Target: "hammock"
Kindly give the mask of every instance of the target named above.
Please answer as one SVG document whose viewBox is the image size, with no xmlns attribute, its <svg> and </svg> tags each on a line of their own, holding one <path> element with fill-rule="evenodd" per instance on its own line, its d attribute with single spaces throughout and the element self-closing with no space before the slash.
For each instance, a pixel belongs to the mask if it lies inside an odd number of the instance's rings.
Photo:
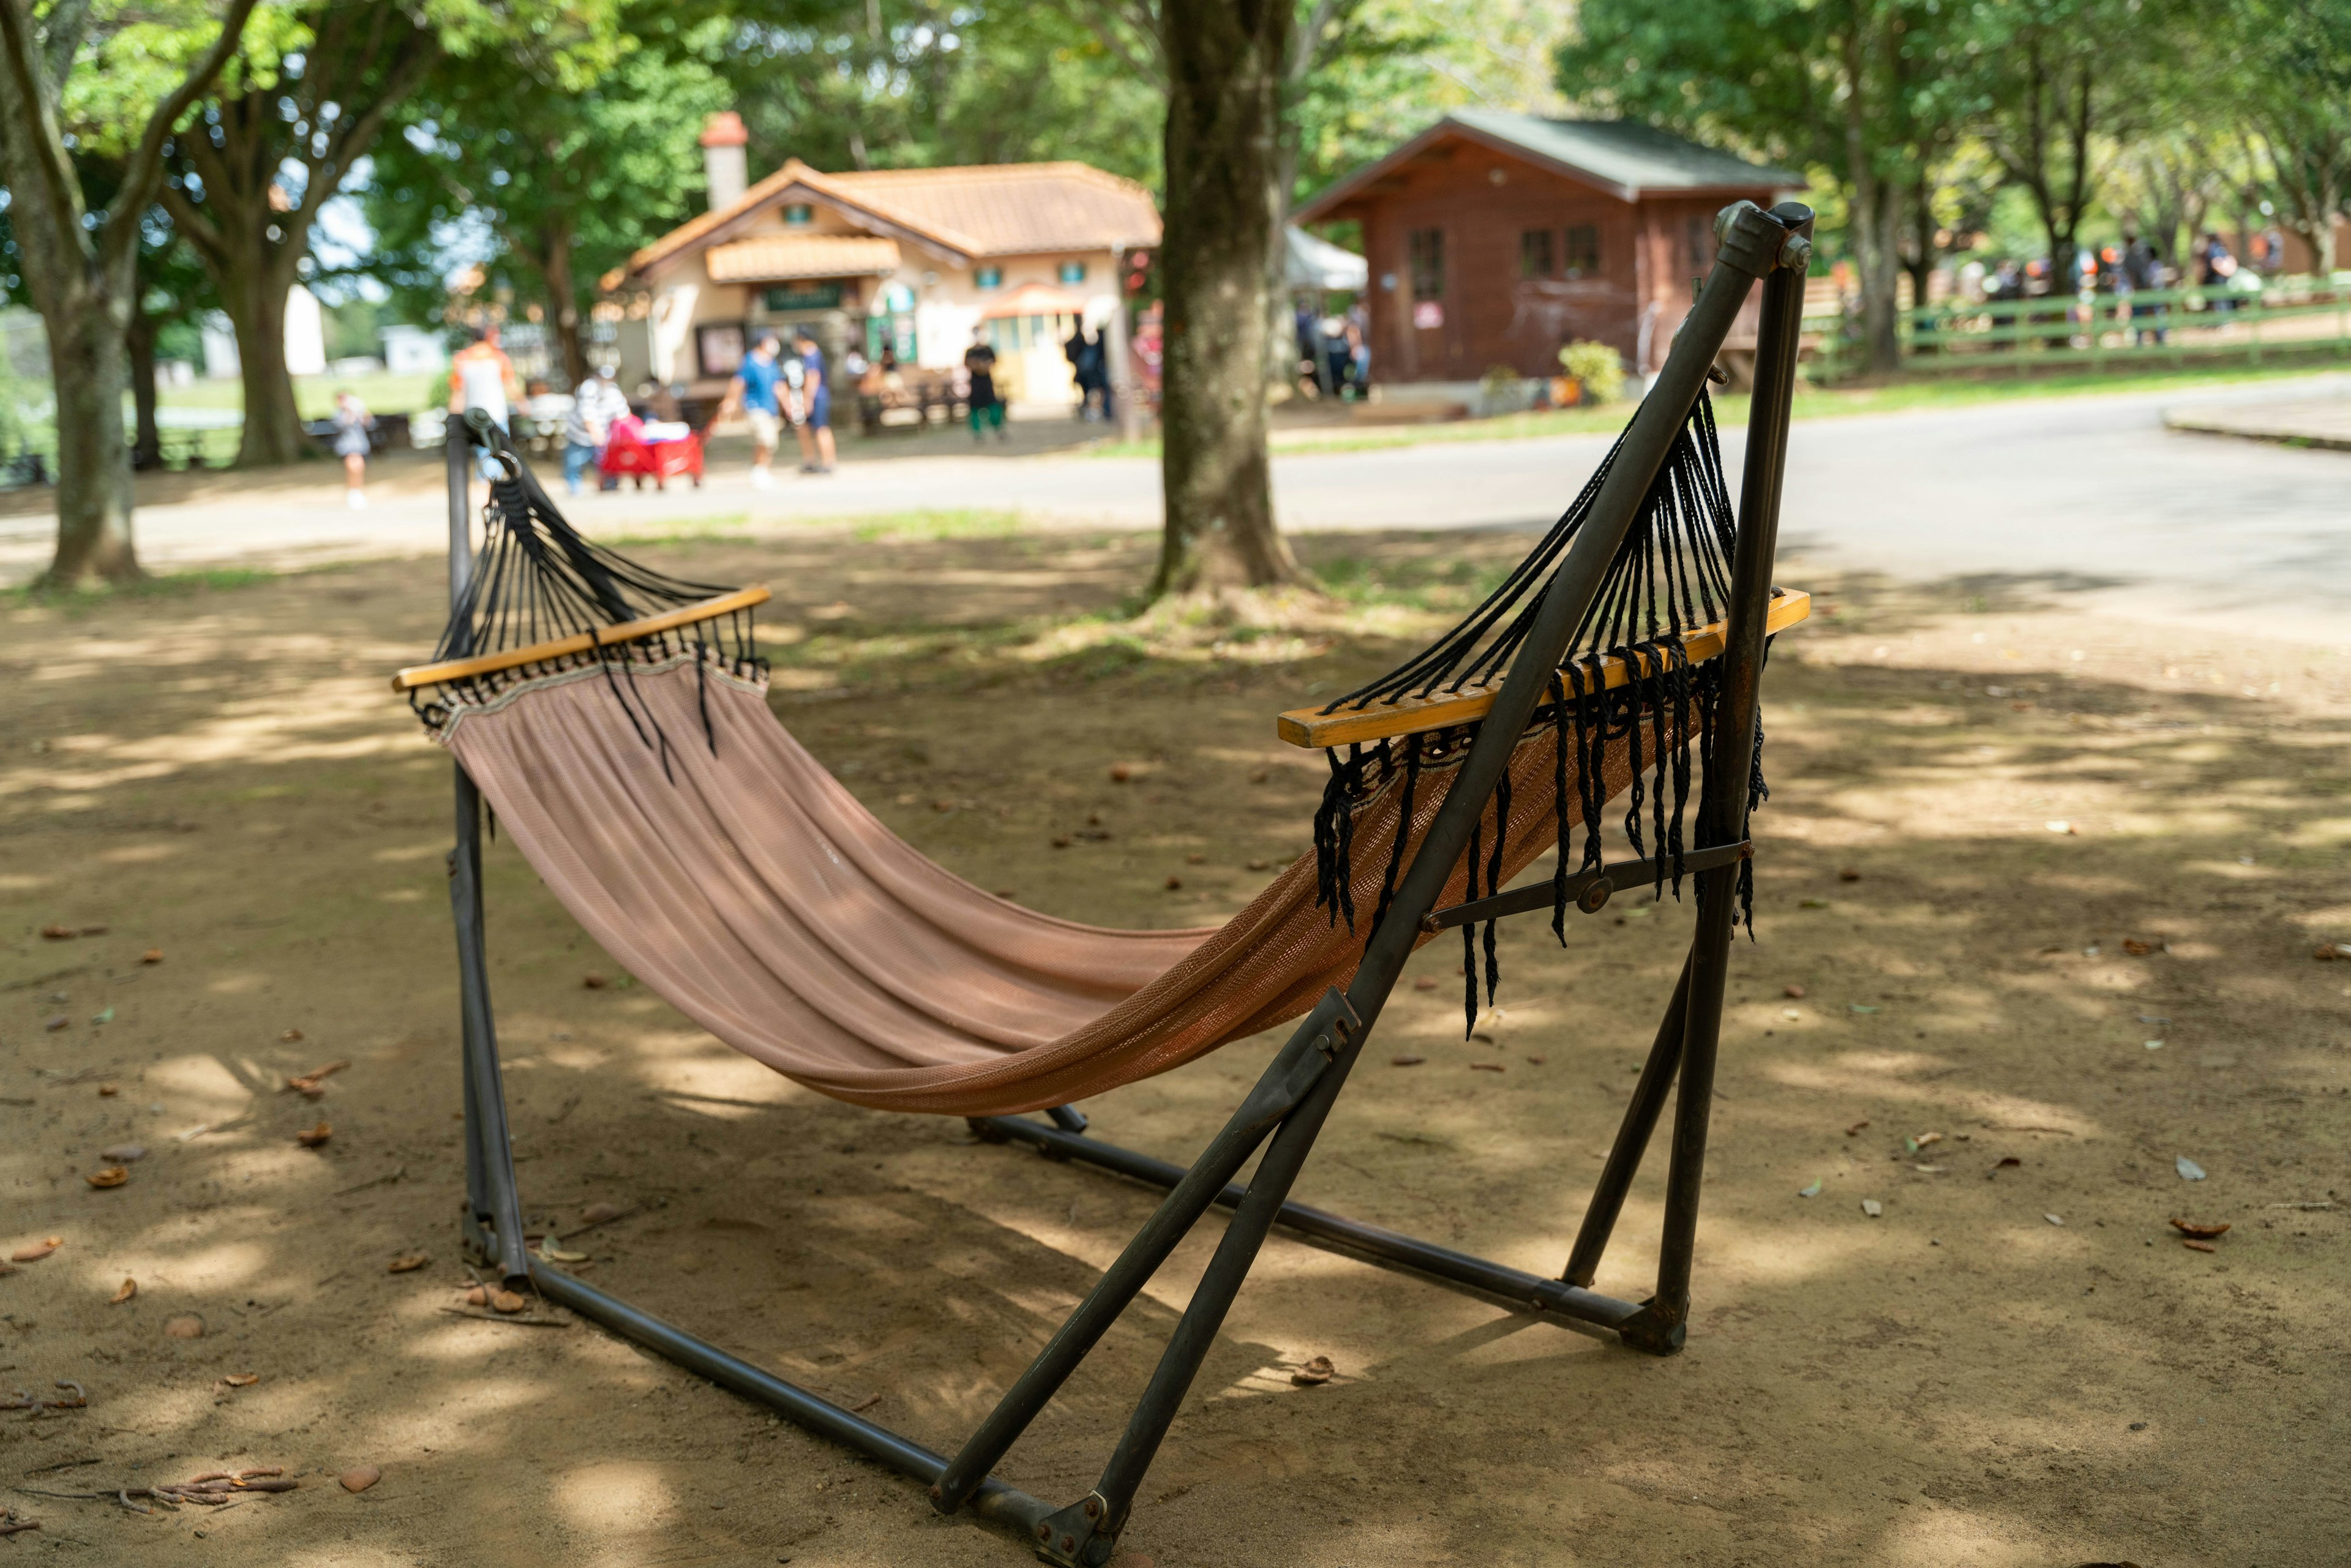
<svg viewBox="0 0 2351 1568">
<path fill-rule="evenodd" d="M 584 539 L 510 452 L 507 463 L 486 511 L 484 546 L 433 664 L 395 680 L 567 909 L 629 971 L 720 1040 L 823 1094 L 880 1109 L 980 1116 L 1060 1106 L 1159 1072 L 1297 1017 L 1353 976 L 1363 948 L 1357 910 L 1383 913 L 1476 735 L 1475 699 L 1516 650 L 1552 567 L 1574 535 L 1607 467 L 1490 598 L 1431 649 L 1313 716 L 1399 732 L 1336 750 L 1312 852 L 1286 869 L 1238 915 L 1217 929 L 1117 932 L 1029 911 L 952 875 L 888 831 L 774 719 L 749 612 L 765 593 L 666 577 Z M 1701 397 L 1676 443 L 1543 708 L 1517 747 L 1440 902 L 1452 905 L 1493 894 L 1580 825 L 1586 868 L 1599 864 L 1603 805 L 1630 789 L 1625 831 L 1636 854 L 1655 842 L 1659 882 L 1678 884 L 1690 735 L 1707 731 L 1715 690 L 1702 640 L 1722 601 L 1733 532 L 1710 413 Z M 1475 1018 L 1479 976 L 1471 925 L 1464 925 L 1467 1011 Z M 1489 1001 L 1499 979 L 1492 921 L 1486 922 L 1483 971 Z M 1570 856 L 1561 854 L 1554 925 L 1564 915 Z"/>
</svg>

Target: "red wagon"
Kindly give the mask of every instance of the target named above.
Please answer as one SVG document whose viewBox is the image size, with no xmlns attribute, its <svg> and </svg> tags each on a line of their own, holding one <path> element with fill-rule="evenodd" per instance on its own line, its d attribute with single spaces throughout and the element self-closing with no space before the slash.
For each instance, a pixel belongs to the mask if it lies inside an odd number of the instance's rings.
<svg viewBox="0 0 2351 1568">
<path fill-rule="evenodd" d="M 701 487 L 704 469 L 704 436 L 700 431 L 691 431 L 682 438 L 650 443 L 625 423 L 617 423 L 599 459 L 600 472 L 615 479 L 633 475 L 640 490 L 646 476 L 653 476 L 658 489 L 665 489 L 668 476 L 688 476 L 695 488 Z"/>
</svg>

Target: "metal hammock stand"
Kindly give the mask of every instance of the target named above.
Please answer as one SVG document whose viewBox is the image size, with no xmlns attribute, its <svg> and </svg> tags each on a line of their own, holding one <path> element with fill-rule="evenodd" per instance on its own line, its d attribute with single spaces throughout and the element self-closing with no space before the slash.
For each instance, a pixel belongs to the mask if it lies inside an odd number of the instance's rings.
<svg viewBox="0 0 2351 1568">
<path fill-rule="evenodd" d="M 1166 1198 L 959 1451 L 946 1457 L 742 1360 L 566 1272 L 527 1249 L 487 983 L 481 877 L 482 796 L 461 765 L 455 770 L 455 846 L 448 860 L 461 981 L 466 1174 L 463 1243 L 477 1262 L 731 1390 L 924 1484 L 940 1512 L 967 1509 L 1016 1531 L 1048 1563 L 1100 1567 L 1110 1560 L 1140 1485 L 1251 1265 L 1274 1225 L 1527 1309 L 1612 1331 L 1630 1348 L 1665 1356 L 1681 1348 L 1689 1314 L 1693 1249 L 1722 1009 L 1742 871 L 1759 731 L 1759 684 L 1774 603 L 1771 579 L 1813 213 L 1792 202 L 1767 212 L 1742 201 L 1718 217 L 1718 259 L 1516 647 L 1443 807 L 1372 928 L 1353 982 L 1331 990 L 1301 1022 L 1229 1122 L 1188 1168 L 1089 1139 L 1084 1116 L 1064 1105 L 1041 1122 L 1011 1115 L 973 1118 L 979 1134 L 1169 1189 Z M 1612 890 L 1650 883 L 1667 857 L 1586 868 L 1551 883 L 1436 908 L 1518 743 L 1535 717 L 1729 330 L 1759 278 L 1764 287 L 1737 533 L 1693 848 L 1678 858 L 1697 884 L 1696 934 L 1561 1278 L 1545 1278 L 1290 1201 L 1289 1193 L 1421 933 L 1572 904 L 1595 911 Z M 996 1465 L 1209 1207 L 1232 1210 L 1224 1233 L 1093 1490 L 1066 1506 L 1037 1498 L 993 1477 Z M 1656 1291 L 1641 1302 L 1611 1298 L 1590 1289 L 1632 1181 L 1670 1094 L 1675 1109 Z M 485 434 L 455 427 L 448 444 L 451 601 L 462 608 L 475 587 L 467 471 Z M 1249 1181 L 1235 1178 L 1261 1145 L 1266 1151 Z M 444 661 L 475 652 L 444 647 Z"/>
</svg>

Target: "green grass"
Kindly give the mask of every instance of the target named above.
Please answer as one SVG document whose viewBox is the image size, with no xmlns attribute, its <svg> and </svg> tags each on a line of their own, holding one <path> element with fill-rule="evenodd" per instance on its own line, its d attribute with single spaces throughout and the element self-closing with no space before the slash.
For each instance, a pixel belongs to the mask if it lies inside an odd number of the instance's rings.
<svg viewBox="0 0 2351 1568">
<path fill-rule="evenodd" d="M 88 613 L 128 601 L 184 598 L 215 591 L 232 591 L 272 581 L 291 573 L 263 568 L 217 568 L 148 575 L 131 582 L 91 587 L 65 591 L 33 584 L 0 591 L 0 601 L 14 608 L 58 608 L 71 614 Z M 321 571 L 335 570 L 331 565 L 299 570 Z"/>
<path fill-rule="evenodd" d="M 2284 366 L 2206 365 L 2182 369 L 2152 369 L 2129 374 L 2081 372 L 1977 379 L 1922 378 L 1873 385 L 1819 387 L 1800 383 L 1792 415 L 1798 419 L 1973 406 L 2028 399 L 2196 390 L 2199 387 L 2307 376 L 2335 367 L 2306 361 Z M 1270 444 L 1276 455 L 1374 450 L 1424 444 L 1517 440 L 1583 434 L 1614 434 L 1629 421 L 1635 405 L 1628 402 L 1598 408 L 1544 411 L 1438 423 L 1277 431 Z M 1157 458 L 1162 451 L 1157 438 L 1134 442 L 1104 442 L 1081 449 L 1086 456 Z M 1745 393 L 1718 393 L 1713 401 L 1719 424 L 1743 425 L 1749 414 Z"/>
<path fill-rule="evenodd" d="M 405 374 L 380 373 L 360 376 L 317 375 L 295 378 L 295 394 L 304 419 L 328 417 L 333 411 L 336 392 L 347 389 L 356 392 L 371 412 L 379 413 L 413 413 L 437 401 L 436 395 L 445 384 L 445 373 Z M 162 388 L 158 398 L 159 407 L 239 412 L 242 407 L 242 384 L 236 378 L 198 381 L 185 386 Z"/>
<path fill-rule="evenodd" d="M 1022 531 L 1027 524 L 1018 512 L 988 510 L 917 510 L 850 519 L 849 526 L 852 536 L 862 543 L 886 539 L 917 541 L 1003 537 Z"/>
</svg>

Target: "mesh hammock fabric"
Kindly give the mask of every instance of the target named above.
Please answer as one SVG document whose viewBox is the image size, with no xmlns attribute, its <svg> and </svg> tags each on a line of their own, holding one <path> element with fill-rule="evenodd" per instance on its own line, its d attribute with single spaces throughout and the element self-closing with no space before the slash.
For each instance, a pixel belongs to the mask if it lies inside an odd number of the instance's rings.
<svg viewBox="0 0 2351 1568">
<path fill-rule="evenodd" d="M 500 826 L 573 916 L 627 970 L 720 1040 L 822 1093 L 878 1108 L 977 1116 L 1034 1110 L 1103 1092 L 1298 1017 L 1355 971 L 1364 937 L 1335 912 L 1385 902 L 1447 797 L 1474 726 L 1357 750 L 1337 764 L 1311 852 L 1217 929 L 1120 932 L 1026 910 L 951 874 L 892 833 L 776 722 L 747 613 L 623 641 L 605 636 L 613 626 L 711 601 L 729 590 L 654 572 L 580 538 L 499 436 L 510 472 L 493 485 L 476 569 L 437 650 L 447 660 L 585 636 L 581 650 L 437 685 L 416 711 L 484 791 Z M 1573 800 L 1593 855 L 1600 808 L 1670 754 L 1676 825 L 1687 783 L 1686 742 L 1710 688 L 1687 662 L 1632 685 L 1594 692 L 1573 666 L 1519 745 L 1439 902 L 1450 905 L 1505 883 L 1564 837 Z M 1426 654 L 1332 706 L 1499 668 L 1578 516 L 1573 511 L 1495 596 Z M 1656 586 L 1682 577 L 1642 566 L 1631 590 L 1611 589 L 1614 619 L 1666 655 L 1722 591 L 1712 567 L 1685 610 L 1655 612 Z M 1625 558 L 1719 559 L 1728 540 L 1691 548 L 1682 518 L 1727 519 L 1727 507 L 1689 510 L 1646 507 Z"/>
</svg>

